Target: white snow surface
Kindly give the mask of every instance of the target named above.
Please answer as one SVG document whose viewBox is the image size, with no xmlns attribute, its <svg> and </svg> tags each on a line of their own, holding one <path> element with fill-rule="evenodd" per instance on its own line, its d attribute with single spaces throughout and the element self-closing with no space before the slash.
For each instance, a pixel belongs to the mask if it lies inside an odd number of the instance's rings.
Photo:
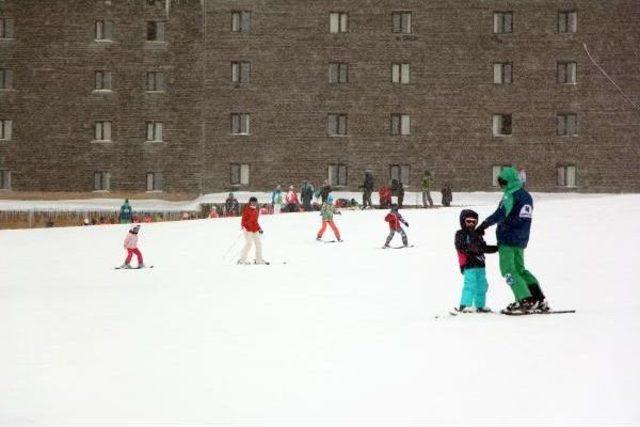
<svg viewBox="0 0 640 427">
<path fill-rule="evenodd" d="M 122 262 L 126 225 L 0 231 L 0 427 L 247 426 L 415 427 L 428 426 L 640 426 L 640 368 L 640 291 L 635 274 L 640 244 L 640 195 L 593 197 L 536 197 L 533 231 L 525 262 L 541 283 L 554 309 L 576 308 L 577 314 L 512 317 L 495 314 L 448 315 L 447 310 L 458 304 L 462 283 L 453 243 L 460 208 L 403 211 L 413 249 L 380 250 L 388 230 L 382 210 L 345 212 L 335 218 L 346 242 L 325 244 L 314 241 L 321 220 L 316 212 L 261 217 L 265 258 L 274 263 L 269 266 L 239 266 L 234 263 L 241 244 L 239 218 L 143 224 L 139 243 L 150 269 L 127 271 L 112 268 Z M 488 255 L 489 305 L 496 310 L 511 302 L 511 293 L 498 272 L 497 255 Z M 492 212 L 500 195 L 488 194 L 476 200 L 481 219 Z M 492 230 L 486 235 L 490 244 L 496 240 Z"/>
</svg>

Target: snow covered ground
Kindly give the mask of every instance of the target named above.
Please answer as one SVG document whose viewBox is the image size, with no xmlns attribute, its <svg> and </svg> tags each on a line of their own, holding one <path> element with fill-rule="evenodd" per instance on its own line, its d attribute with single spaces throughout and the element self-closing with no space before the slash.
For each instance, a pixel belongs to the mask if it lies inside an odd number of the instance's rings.
<svg viewBox="0 0 640 427">
<path fill-rule="evenodd" d="M 0 426 L 94 427 L 149 426 L 364 426 L 640 426 L 640 365 L 640 289 L 635 271 L 640 245 L 640 196 L 538 195 L 527 263 L 540 280 L 554 308 L 576 308 L 577 314 L 510 318 L 497 314 L 434 318 L 458 303 L 461 277 L 452 243 L 460 208 L 405 211 L 410 241 L 417 247 L 406 250 L 380 250 L 387 232 L 383 211 L 346 211 L 336 219 L 346 242 L 322 245 L 313 239 L 320 222 L 317 212 L 263 217 L 265 256 L 272 266 L 238 266 L 233 263 L 240 248 L 239 218 L 147 224 L 141 227 L 140 246 L 151 269 L 136 271 L 113 270 L 123 259 L 121 244 L 128 227 L 119 225 L 75 228 L 0 231 Z M 489 305 L 498 309 L 510 302 L 510 293 L 497 271 L 497 256 L 488 256 Z M 487 193 L 470 200 L 484 218 L 496 204 L 500 195 Z"/>
</svg>

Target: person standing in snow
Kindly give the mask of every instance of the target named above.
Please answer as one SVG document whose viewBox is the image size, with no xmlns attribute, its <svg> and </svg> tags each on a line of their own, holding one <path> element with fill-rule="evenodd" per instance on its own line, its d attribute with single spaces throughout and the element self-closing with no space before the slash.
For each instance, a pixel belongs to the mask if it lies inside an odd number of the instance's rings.
<svg viewBox="0 0 640 427">
<path fill-rule="evenodd" d="M 373 206 L 371 200 L 371 196 L 374 190 L 374 179 L 372 171 L 368 170 L 365 172 L 365 176 L 364 181 L 362 186 L 359 187 L 363 189 L 363 196 L 362 209 L 366 209 L 367 207 L 372 208 Z"/>
<path fill-rule="evenodd" d="M 327 180 L 325 180 L 324 183 L 323 187 L 321 189 L 320 194 L 321 202 L 324 203 L 326 202 L 327 198 L 332 191 L 332 187 L 331 186 Z"/>
<path fill-rule="evenodd" d="M 240 258 L 237 263 L 244 265 L 250 264 L 247 258 L 252 246 L 255 246 L 255 264 L 270 264 L 262 258 L 262 249 L 260 236 L 263 232 L 258 222 L 259 213 L 258 208 L 258 202 L 256 197 L 251 197 L 248 204 L 244 208 L 242 215 L 241 224 L 242 229 L 245 239 L 245 244 L 241 252 Z"/>
<path fill-rule="evenodd" d="M 403 218 L 399 212 L 397 205 L 392 205 L 389 213 L 385 216 L 385 221 L 388 222 L 390 231 L 384 244 L 383 249 L 390 248 L 390 243 L 396 233 L 400 233 L 404 247 L 409 247 L 408 240 L 406 233 L 400 224 L 403 224 L 409 228 L 409 224 Z"/>
<path fill-rule="evenodd" d="M 138 236 L 140 225 L 136 223 L 129 231 L 124 241 L 124 247 L 127 252 L 127 256 L 124 262 L 120 268 L 131 269 L 130 263 L 133 255 L 136 255 L 138 263 L 138 268 L 144 268 L 143 257 L 140 251 L 137 246 L 138 240 Z"/>
<path fill-rule="evenodd" d="M 433 207 L 434 205 L 430 192 L 431 191 L 432 179 L 430 171 L 426 170 L 421 181 L 422 199 L 423 207 Z"/>
<path fill-rule="evenodd" d="M 326 229 L 327 225 L 331 228 L 334 234 L 337 241 L 342 243 L 339 230 L 335 224 L 333 220 L 334 214 L 341 214 L 333 204 L 333 198 L 330 194 L 322 205 L 321 209 L 322 225 L 320 230 L 318 231 L 316 240 L 320 241 Z"/>
<path fill-rule="evenodd" d="M 229 193 L 228 197 L 225 202 L 225 213 L 224 211 L 225 216 L 235 216 L 239 215 L 239 212 L 240 208 L 238 200 L 235 198 L 233 193 Z"/>
<path fill-rule="evenodd" d="M 271 200 L 273 208 L 273 213 L 278 215 L 281 211 L 282 207 L 284 203 L 284 196 L 280 185 L 277 185 L 277 186 L 274 190 L 271 195 Z"/>
<path fill-rule="evenodd" d="M 460 212 L 460 224 L 461 228 L 456 232 L 454 241 L 458 256 L 460 269 L 464 277 L 462 294 L 459 307 L 454 310 L 460 312 L 472 312 L 474 306 L 476 312 L 490 312 L 491 310 L 486 307 L 486 294 L 488 287 L 488 283 L 486 278 L 485 261 L 484 253 L 494 253 L 498 251 L 498 247 L 487 245 L 482 237 L 475 230 L 478 220 L 478 215 L 476 211 L 465 209 Z"/>
<path fill-rule="evenodd" d="M 303 207 L 304 211 L 309 211 L 313 210 L 311 203 L 314 195 L 315 190 L 312 184 L 305 180 L 302 185 L 300 193 Z"/>
<path fill-rule="evenodd" d="M 400 180 L 396 179 L 393 179 L 391 185 L 392 196 L 393 196 L 397 197 L 397 204 L 399 210 L 403 207 L 403 201 L 405 192 L 403 184 Z"/>
<path fill-rule="evenodd" d="M 441 199 L 442 206 L 447 207 L 449 207 L 452 201 L 452 191 L 450 185 L 446 182 L 441 190 L 441 194 L 442 200 Z"/>
<path fill-rule="evenodd" d="M 288 212 L 298 212 L 300 203 L 297 194 L 293 185 L 289 185 L 289 190 L 285 196 L 286 210 Z"/>
<path fill-rule="evenodd" d="M 477 233 L 483 235 L 485 229 L 497 223 L 497 236 L 500 270 L 502 275 L 506 280 L 512 291 L 516 301 L 508 306 L 504 311 L 525 311 L 538 310 L 545 311 L 549 310 L 545 297 L 535 276 L 524 267 L 524 251 L 529 241 L 533 210 L 533 201 L 531 196 L 523 187 L 517 172 L 513 167 L 502 169 L 498 177 L 498 182 L 505 193 L 496 211 L 483 222 L 477 229 Z"/>
<path fill-rule="evenodd" d="M 121 206 L 119 216 L 119 220 L 121 224 L 130 223 L 132 222 L 132 217 L 133 211 L 128 199 L 125 199 L 125 203 Z"/>
</svg>

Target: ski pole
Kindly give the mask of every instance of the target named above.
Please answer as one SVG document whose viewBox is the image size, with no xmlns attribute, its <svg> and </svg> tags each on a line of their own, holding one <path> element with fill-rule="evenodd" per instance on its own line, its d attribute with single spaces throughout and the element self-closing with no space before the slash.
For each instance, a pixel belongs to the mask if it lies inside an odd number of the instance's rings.
<svg viewBox="0 0 640 427">
<path fill-rule="evenodd" d="M 231 251 L 236 245 L 242 234 L 242 232 L 238 232 L 236 236 L 232 243 L 228 248 L 224 254 L 222 258 L 223 262 L 224 261 L 226 260 L 228 255 Z"/>
</svg>

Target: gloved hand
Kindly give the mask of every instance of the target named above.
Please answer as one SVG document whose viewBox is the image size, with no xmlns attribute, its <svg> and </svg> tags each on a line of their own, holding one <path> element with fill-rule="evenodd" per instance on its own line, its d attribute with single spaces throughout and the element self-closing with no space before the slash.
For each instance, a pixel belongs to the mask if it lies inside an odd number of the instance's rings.
<svg viewBox="0 0 640 427">
<path fill-rule="evenodd" d="M 483 221 L 475 230 L 475 231 L 478 235 L 483 236 L 485 233 L 486 228 L 488 227 L 486 223 L 484 222 Z"/>
<path fill-rule="evenodd" d="M 260 229 L 259 232 L 259 234 L 263 234 L 264 233 L 262 229 Z"/>
</svg>

